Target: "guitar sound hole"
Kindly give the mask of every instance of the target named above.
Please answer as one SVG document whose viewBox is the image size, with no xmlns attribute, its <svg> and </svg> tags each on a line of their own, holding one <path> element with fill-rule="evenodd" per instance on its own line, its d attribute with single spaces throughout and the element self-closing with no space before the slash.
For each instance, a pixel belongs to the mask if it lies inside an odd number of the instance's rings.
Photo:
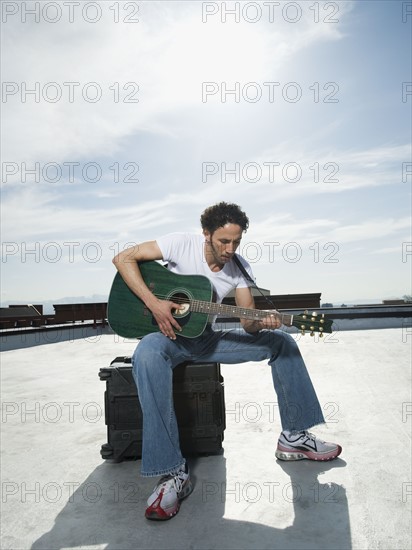
<svg viewBox="0 0 412 550">
<path fill-rule="evenodd" d="M 189 313 L 190 309 L 190 299 L 188 295 L 182 292 L 177 292 L 179 293 L 174 293 L 168 297 L 168 300 L 172 301 L 176 303 L 181 304 L 182 308 L 179 310 L 176 309 L 172 310 L 172 313 L 175 318 L 180 318 L 184 317 Z"/>
</svg>

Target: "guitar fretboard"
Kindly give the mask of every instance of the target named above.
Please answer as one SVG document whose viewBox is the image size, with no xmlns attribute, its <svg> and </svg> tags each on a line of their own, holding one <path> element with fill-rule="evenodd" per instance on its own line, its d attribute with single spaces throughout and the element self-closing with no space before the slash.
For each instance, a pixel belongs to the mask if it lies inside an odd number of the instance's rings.
<svg viewBox="0 0 412 550">
<path fill-rule="evenodd" d="M 266 310 L 249 309 L 231 305 L 200 301 L 196 300 L 190 300 L 190 309 L 195 312 L 211 314 L 212 315 L 241 318 L 253 320 L 259 320 L 264 318 L 273 313 L 284 325 L 292 326 L 293 319 L 293 315 L 287 314 L 281 314 L 278 312 L 274 313 Z"/>
</svg>

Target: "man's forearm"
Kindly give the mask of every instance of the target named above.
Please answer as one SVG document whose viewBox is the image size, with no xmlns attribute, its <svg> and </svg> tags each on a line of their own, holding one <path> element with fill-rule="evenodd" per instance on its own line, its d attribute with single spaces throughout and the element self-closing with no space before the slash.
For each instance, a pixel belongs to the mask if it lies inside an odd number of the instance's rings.
<svg viewBox="0 0 412 550">
<path fill-rule="evenodd" d="M 137 261 L 130 261 L 130 258 L 125 255 L 119 254 L 113 261 L 116 268 L 131 291 L 137 295 L 144 303 L 150 309 L 157 299 L 155 296 L 145 283 L 141 274 Z"/>
</svg>

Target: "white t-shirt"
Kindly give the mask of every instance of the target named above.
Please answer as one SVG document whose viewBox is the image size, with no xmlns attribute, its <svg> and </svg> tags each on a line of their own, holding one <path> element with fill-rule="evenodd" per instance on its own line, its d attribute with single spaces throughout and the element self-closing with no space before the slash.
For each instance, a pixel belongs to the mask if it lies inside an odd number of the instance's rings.
<svg viewBox="0 0 412 550">
<path fill-rule="evenodd" d="M 163 260 L 168 262 L 168 269 L 173 272 L 180 274 L 197 274 L 206 276 L 211 282 L 215 293 L 215 302 L 220 303 L 227 294 L 234 288 L 243 288 L 251 286 L 233 260 L 225 264 L 219 272 L 212 272 L 209 267 L 204 256 L 204 247 L 205 239 L 203 235 L 184 233 L 174 233 L 159 237 L 156 241 L 162 253 Z M 248 262 L 238 255 L 241 262 L 250 276 L 254 279 L 252 271 Z"/>
</svg>

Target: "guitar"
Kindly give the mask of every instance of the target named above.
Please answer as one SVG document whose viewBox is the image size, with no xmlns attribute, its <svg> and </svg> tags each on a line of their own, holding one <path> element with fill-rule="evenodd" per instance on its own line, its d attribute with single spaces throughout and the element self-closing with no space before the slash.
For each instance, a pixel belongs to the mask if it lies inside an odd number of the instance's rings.
<svg viewBox="0 0 412 550">
<path fill-rule="evenodd" d="M 212 285 L 208 278 L 202 275 L 182 275 L 171 272 L 155 261 L 139 262 L 139 268 L 146 284 L 159 299 L 169 300 L 182 305 L 182 309 L 173 313 L 182 328 L 178 335 L 190 338 L 198 337 L 203 333 L 209 320 L 209 316 L 223 316 L 257 320 L 265 318 L 270 313 L 266 310 L 249 309 L 223 304 L 216 303 L 212 301 L 213 292 Z M 110 291 L 107 314 L 109 324 L 115 333 L 126 338 L 141 338 L 147 334 L 159 331 L 158 325 L 150 311 L 140 299 L 128 287 L 118 272 L 115 277 Z M 327 319 L 323 315 L 319 320 L 316 311 L 309 315 L 307 311 L 298 315 L 275 313 L 284 325 L 297 327 L 304 334 L 306 330 L 310 330 L 312 337 L 316 331 L 322 334 L 332 332 L 332 321 Z"/>
</svg>

